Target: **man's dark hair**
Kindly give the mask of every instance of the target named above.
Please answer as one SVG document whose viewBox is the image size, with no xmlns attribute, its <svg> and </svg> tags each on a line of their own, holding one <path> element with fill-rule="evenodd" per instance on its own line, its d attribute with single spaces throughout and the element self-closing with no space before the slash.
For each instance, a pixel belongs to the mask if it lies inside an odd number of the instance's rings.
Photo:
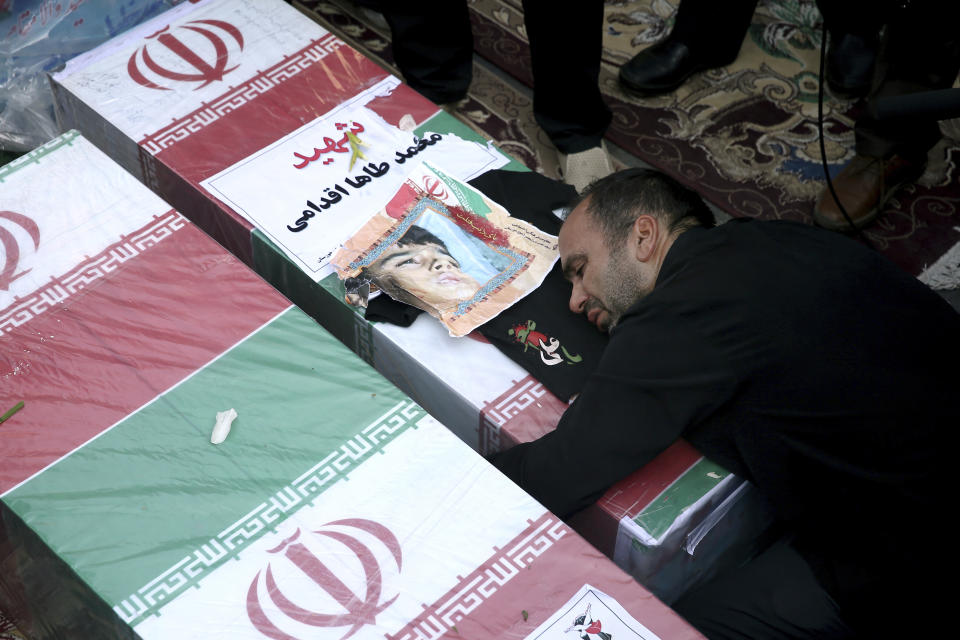
<svg viewBox="0 0 960 640">
<path fill-rule="evenodd" d="M 397 246 L 433 244 L 440 246 L 443 250 L 449 254 L 449 252 L 444 242 L 429 231 L 417 225 L 412 225 L 396 242 Z"/>
<path fill-rule="evenodd" d="M 656 170 L 643 168 L 631 168 L 614 173 L 590 184 L 570 206 L 568 210 L 572 210 L 589 198 L 588 214 L 598 223 L 606 245 L 612 248 L 621 242 L 638 216 L 644 214 L 656 216 L 665 223 L 670 233 L 683 231 L 697 225 L 709 228 L 716 225 L 715 217 L 697 193 L 682 185 L 672 178 Z"/>
</svg>

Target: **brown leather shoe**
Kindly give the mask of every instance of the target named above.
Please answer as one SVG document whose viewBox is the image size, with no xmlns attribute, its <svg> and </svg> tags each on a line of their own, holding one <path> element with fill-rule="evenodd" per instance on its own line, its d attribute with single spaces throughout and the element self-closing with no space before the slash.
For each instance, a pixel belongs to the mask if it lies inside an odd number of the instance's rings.
<svg viewBox="0 0 960 640">
<path fill-rule="evenodd" d="M 876 218 L 885 202 L 904 184 L 913 181 L 923 173 L 924 164 L 895 155 L 887 159 L 858 155 L 833 179 L 834 189 L 856 228 L 863 228 Z M 830 191 L 826 186 L 821 193 L 814 207 L 814 220 L 820 226 L 833 231 L 851 231 L 850 225 L 844 217 Z"/>
</svg>

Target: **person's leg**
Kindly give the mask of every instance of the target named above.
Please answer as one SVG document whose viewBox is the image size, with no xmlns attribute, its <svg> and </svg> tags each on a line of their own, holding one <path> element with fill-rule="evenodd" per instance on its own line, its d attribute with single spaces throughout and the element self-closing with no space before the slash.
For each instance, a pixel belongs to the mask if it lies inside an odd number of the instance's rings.
<svg viewBox="0 0 960 640">
<path fill-rule="evenodd" d="M 600 143 L 613 117 L 602 97 L 599 86 L 599 75 L 602 52 L 603 20 L 603 0 L 583 0 L 563 5 L 562 9 L 552 0 L 523 0 L 524 19 L 530 46 L 534 86 L 534 115 L 537 122 L 560 152 L 564 181 L 580 190 L 594 180 L 612 172 L 612 165 Z"/>
<path fill-rule="evenodd" d="M 757 4 L 757 0 L 734 0 L 723 2 L 712 0 L 681 0 L 676 16 L 674 27 L 670 37 L 681 40 L 689 45 L 697 54 L 715 61 L 714 66 L 722 66 L 731 62 L 737 57 Z"/>
<path fill-rule="evenodd" d="M 675 610 L 709 639 L 750 639 L 806 638 L 821 640 L 835 640 L 855 637 L 853 632 L 841 618 L 837 605 L 816 579 L 810 566 L 788 541 L 781 539 L 754 559 L 686 595 L 672 606 Z"/>
<path fill-rule="evenodd" d="M 647 96 L 668 93 L 680 86 L 695 72 L 727 65 L 735 61 L 758 0 L 731 0 L 725 3 L 712 0 L 681 0 L 673 30 L 668 37 L 639 53 L 621 67 L 619 76 L 621 84 L 631 91 Z"/>
<path fill-rule="evenodd" d="M 611 121 L 611 112 L 602 98 L 598 83 L 602 51 L 603 19 L 603 0 L 582 0 L 561 6 L 550 0 L 523 0 L 525 26 L 530 44 L 534 89 L 534 112 L 536 120 L 561 152 L 572 153 L 598 146 Z"/>
<path fill-rule="evenodd" d="M 938 123 L 929 117 L 888 119 L 880 120 L 872 114 L 879 101 L 884 98 L 951 87 L 960 69 L 960 34 L 954 28 L 960 18 L 958 4 L 938 4 L 932 0 L 916 0 L 906 8 L 898 8 L 888 15 L 889 22 L 875 72 L 874 86 L 868 98 L 868 109 L 857 120 L 855 127 L 856 156 L 833 180 L 834 189 L 855 226 L 859 228 L 868 225 L 880 212 L 884 204 L 901 186 L 917 179 L 923 172 L 928 151 L 939 141 L 941 135 Z M 832 230 L 847 231 L 849 226 L 833 196 L 825 188 L 814 207 L 814 219 L 819 225 Z"/>
<path fill-rule="evenodd" d="M 406 83 L 437 104 L 454 102 L 465 97 L 472 78 L 473 42 L 466 0 L 449 0 L 436 3 L 406 2 L 383 2 L 378 5 L 391 29 L 394 58 Z"/>
<path fill-rule="evenodd" d="M 817 0 L 817 4 L 829 33 L 826 55 L 825 80 L 833 95 L 845 99 L 863 98 L 869 92 L 880 45 L 880 36 L 884 21 L 884 12 L 878 8 L 876 0 Z"/>
<path fill-rule="evenodd" d="M 882 98 L 951 87 L 960 71 L 960 32 L 957 27 L 960 16 L 960 5 L 953 3 L 940 3 L 935 0 L 916 0 L 906 8 L 892 12 L 881 57 L 878 81 L 868 100 L 874 104 Z M 855 128 L 857 154 L 886 158 L 896 154 L 913 159 L 925 159 L 926 154 L 941 138 L 937 121 L 924 118 L 880 121 L 872 117 L 872 110 L 868 109 L 857 121 Z"/>
</svg>

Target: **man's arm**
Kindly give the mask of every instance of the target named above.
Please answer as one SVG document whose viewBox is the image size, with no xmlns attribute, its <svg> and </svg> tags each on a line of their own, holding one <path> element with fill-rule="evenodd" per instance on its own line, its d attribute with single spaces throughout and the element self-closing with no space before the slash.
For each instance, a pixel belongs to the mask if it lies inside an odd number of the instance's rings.
<svg viewBox="0 0 960 640">
<path fill-rule="evenodd" d="M 611 485 L 646 464 L 683 434 L 688 427 L 706 419 L 735 393 L 735 378 L 715 347 L 700 339 L 694 330 L 672 323 L 653 326 L 635 317 L 628 317 L 614 334 L 597 370 L 589 380 L 578 398 L 563 415 L 556 430 L 531 443 L 525 443 L 490 457 L 490 461 L 515 482 L 557 515 L 566 516 L 592 503 Z"/>
</svg>

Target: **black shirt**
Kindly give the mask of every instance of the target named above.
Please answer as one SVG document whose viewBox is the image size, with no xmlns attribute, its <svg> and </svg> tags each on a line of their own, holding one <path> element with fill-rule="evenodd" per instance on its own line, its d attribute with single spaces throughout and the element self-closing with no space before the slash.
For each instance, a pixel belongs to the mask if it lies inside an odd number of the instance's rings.
<svg viewBox="0 0 960 640">
<path fill-rule="evenodd" d="M 948 501 L 946 477 L 954 431 L 960 424 L 960 316 L 941 298 L 881 256 L 837 234 L 794 223 L 735 220 L 714 229 L 695 228 L 681 234 L 669 250 L 653 291 L 627 311 L 613 331 L 598 368 L 552 434 L 492 457 L 491 461 L 551 510 L 563 516 L 591 503 L 610 485 L 648 462 L 681 435 L 708 457 L 756 485 L 769 499 L 781 519 L 797 531 L 822 583 L 839 599 L 855 597 L 881 573 L 881 556 L 908 565 L 927 545 L 918 539 L 936 526 Z"/>
</svg>

